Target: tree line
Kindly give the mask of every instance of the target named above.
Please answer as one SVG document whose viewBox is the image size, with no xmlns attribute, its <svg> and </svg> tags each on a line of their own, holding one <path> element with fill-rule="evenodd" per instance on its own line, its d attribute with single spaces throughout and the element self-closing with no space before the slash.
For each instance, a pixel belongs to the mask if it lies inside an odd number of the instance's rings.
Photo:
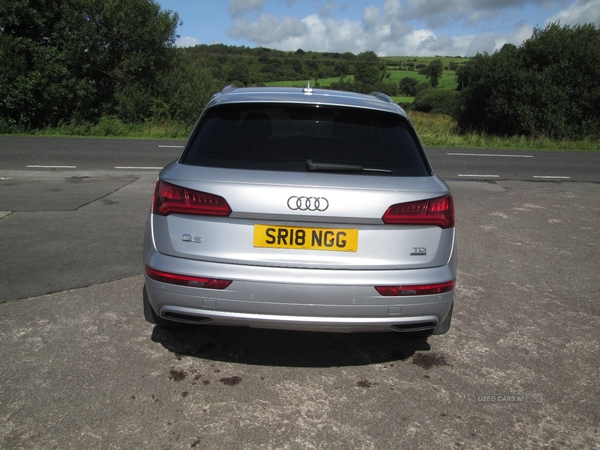
<svg viewBox="0 0 600 450">
<path fill-rule="evenodd" d="M 73 122 L 94 122 L 105 116 L 114 116 L 126 122 L 136 122 L 153 119 L 161 120 L 190 121 L 190 117 L 198 115 L 198 104 L 202 104 L 220 86 L 205 65 L 195 60 L 174 46 L 179 19 L 177 13 L 162 10 L 158 4 L 149 0 L 3 0 L 0 4 L 0 58 L 3 67 L 0 71 L 0 132 L 38 129 Z"/>
<path fill-rule="evenodd" d="M 478 54 L 457 71 L 458 92 L 454 116 L 461 130 L 466 131 L 474 130 L 497 135 L 518 135 L 558 139 L 579 140 L 586 138 L 600 139 L 600 30 L 593 24 L 570 26 L 562 26 L 555 23 L 547 25 L 544 29 L 535 29 L 533 35 L 520 46 L 507 44 L 493 54 Z"/>
<path fill-rule="evenodd" d="M 600 138 L 600 32 L 595 25 L 563 26 L 552 24 L 543 29 L 536 29 L 532 37 L 519 46 L 508 44 L 493 54 L 482 53 L 454 67 L 444 67 L 440 57 L 425 64 L 397 61 L 384 60 L 371 51 L 360 53 L 322 53 L 299 50 L 294 52 L 222 45 L 202 45 L 183 49 L 174 47 L 179 18 L 176 12 L 162 10 L 154 0 L 3 0 L 0 4 L 0 55 L 3 65 L 0 75 L 0 133 L 39 129 L 71 123 L 96 122 L 105 117 L 113 117 L 126 123 L 173 121 L 192 124 L 212 94 L 228 84 L 244 86 L 259 85 L 275 81 L 313 80 L 313 87 L 325 78 L 338 78 L 329 88 L 366 92 L 380 91 L 392 96 L 404 95 L 415 96 L 415 102 L 404 106 L 427 112 L 451 114 L 461 131 L 506 135 L 545 136 L 560 139 Z M 436 88 L 444 69 L 456 70 L 458 89 L 454 91 Z M 428 80 L 420 84 L 415 77 L 403 77 L 399 83 L 391 81 L 390 70 L 416 70 Z"/>
</svg>

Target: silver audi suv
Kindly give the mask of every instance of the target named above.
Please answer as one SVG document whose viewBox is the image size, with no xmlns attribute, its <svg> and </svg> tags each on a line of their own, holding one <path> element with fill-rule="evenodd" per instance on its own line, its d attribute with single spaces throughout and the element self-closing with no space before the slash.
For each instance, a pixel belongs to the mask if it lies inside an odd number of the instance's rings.
<svg viewBox="0 0 600 450">
<path fill-rule="evenodd" d="M 388 97 L 379 93 L 369 95 L 308 88 L 237 88 L 230 86 L 214 96 L 203 110 L 179 159 L 160 171 L 145 234 L 144 255 L 145 272 L 144 309 L 146 320 L 164 327 L 178 323 L 227 325 L 285 329 L 341 332 L 366 331 L 392 331 L 443 334 L 450 328 L 456 275 L 455 220 L 453 199 L 447 185 L 433 173 L 419 140 L 405 112 Z"/>
</svg>

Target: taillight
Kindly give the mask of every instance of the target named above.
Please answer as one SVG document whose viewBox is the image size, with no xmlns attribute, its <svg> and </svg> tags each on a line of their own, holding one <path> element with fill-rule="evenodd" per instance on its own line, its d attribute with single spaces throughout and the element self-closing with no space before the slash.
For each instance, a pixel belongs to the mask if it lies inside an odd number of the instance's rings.
<svg viewBox="0 0 600 450">
<path fill-rule="evenodd" d="M 455 219 L 454 204 L 452 194 L 446 196 L 427 200 L 391 205 L 381 219 L 387 224 L 427 225 L 440 226 L 442 229 L 455 227 Z"/>
<path fill-rule="evenodd" d="M 407 296 L 428 295 L 432 295 L 444 293 L 452 291 L 455 287 L 455 279 L 449 282 L 433 284 L 416 285 L 394 286 L 376 286 L 375 288 L 380 295 L 385 296 Z"/>
<path fill-rule="evenodd" d="M 156 185 L 154 194 L 152 212 L 156 214 L 165 216 L 174 213 L 201 215 L 222 216 L 227 217 L 232 212 L 226 200 L 221 197 L 214 195 L 196 191 L 181 187 L 159 180 Z"/>
<path fill-rule="evenodd" d="M 232 282 L 232 280 L 215 279 L 211 278 L 198 277 L 176 274 L 159 271 L 146 266 L 146 273 L 149 278 L 153 280 L 165 283 L 191 287 L 214 289 L 221 290 L 227 288 Z"/>
</svg>

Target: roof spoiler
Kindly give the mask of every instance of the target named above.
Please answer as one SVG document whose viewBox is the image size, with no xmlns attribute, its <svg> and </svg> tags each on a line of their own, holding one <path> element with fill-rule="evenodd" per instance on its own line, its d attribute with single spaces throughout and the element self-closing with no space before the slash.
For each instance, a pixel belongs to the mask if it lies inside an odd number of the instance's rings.
<svg viewBox="0 0 600 450">
<path fill-rule="evenodd" d="M 231 84 L 227 86 L 223 88 L 223 89 L 220 93 L 223 95 L 225 95 L 231 92 L 237 88 L 238 87 L 234 84 Z"/>
<path fill-rule="evenodd" d="M 369 94 L 372 95 L 381 100 L 387 103 L 394 103 L 393 99 L 389 96 L 388 95 L 381 92 L 373 92 Z"/>
</svg>

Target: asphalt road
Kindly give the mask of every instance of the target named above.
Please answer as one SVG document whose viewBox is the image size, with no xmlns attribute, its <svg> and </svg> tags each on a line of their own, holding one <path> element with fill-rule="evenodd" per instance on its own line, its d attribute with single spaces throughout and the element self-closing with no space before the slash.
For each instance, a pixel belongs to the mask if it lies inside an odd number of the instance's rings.
<svg viewBox="0 0 600 450">
<path fill-rule="evenodd" d="M 130 139 L 52 138 L 42 137 L 22 137 L 0 136 L 0 170 L 32 170 L 103 171 L 154 170 L 177 158 L 185 141 L 165 141 Z M 435 171 L 445 179 L 479 180 L 484 179 L 535 181 L 582 181 L 599 182 L 600 152 L 517 151 L 511 150 L 481 150 L 432 148 L 426 150 Z"/>
<path fill-rule="evenodd" d="M 126 170 L 131 167 L 139 167 L 143 170 L 153 170 L 158 167 L 162 167 L 177 157 L 185 143 L 184 141 L 161 141 L 141 139 L 110 139 L 76 138 L 28 137 L 20 136 L 0 136 L 0 161 L 4 170 L 64 170 L 79 171 Z"/>
<path fill-rule="evenodd" d="M 600 448 L 600 373 L 600 281 L 597 274 L 600 260 L 600 166 L 597 154 L 548 152 L 505 152 L 435 149 L 427 150 L 436 171 L 448 180 L 456 199 L 459 272 L 454 321 L 448 335 L 415 340 L 395 333 L 349 335 L 206 327 L 167 331 L 144 322 L 141 307 L 141 240 L 157 169 L 178 155 L 180 142 L 0 137 L 0 212 L 0 237 L 0 321 L 0 448 L 500 448 Z M 56 168 L 26 166 L 69 166 Z"/>
</svg>

